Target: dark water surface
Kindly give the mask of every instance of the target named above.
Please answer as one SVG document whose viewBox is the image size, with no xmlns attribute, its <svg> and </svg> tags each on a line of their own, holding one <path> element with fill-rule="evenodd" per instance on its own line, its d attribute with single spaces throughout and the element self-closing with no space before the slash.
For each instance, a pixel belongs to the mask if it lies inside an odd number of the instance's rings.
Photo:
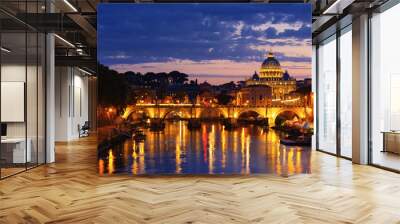
<svg viewBox="0 0 400 224">
<path fill-rule="evenodd" d="M 240 174 L 271 173 L 279 175 L 291 175 L 301 173 L 310 173 L 310 162 L 311 152 L 309 147 L 285 146 L 279 144 L 279 134 L 271 129 L 266 131 L 258 127 L 251 126 L 240 128 L 234 131 L 226 131 L 220 123 L 203 123 L 201 129 L 194 131 L 189 131 L 184 121 L 168 122 L 164 131 L 156 132 L 145 131 L 146 141 L 139 143 L 129 140 L 110 149 L 104 158 L 99 158 L 99 175 L 110 175 L 118 173 L 137 174 Z"/>
</svg>

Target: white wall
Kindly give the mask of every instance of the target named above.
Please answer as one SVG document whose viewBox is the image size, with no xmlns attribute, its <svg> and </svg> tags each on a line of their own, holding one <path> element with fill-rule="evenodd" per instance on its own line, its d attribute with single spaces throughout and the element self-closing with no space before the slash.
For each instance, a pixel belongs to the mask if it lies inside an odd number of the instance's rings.
<svg viewBox="0 0 400 224">
<path fill-rule="evenodd" d="M 1 68 L 1 82 L 9 82 L 14 81 L 27 83 L 27 108 L 28 134 L 28 138 L 30 132 L 29 128 L 31 127 L 36 136 L 36 124 L 37 116 L 36 111 L 37 103 L 37 95 L 36 91 L 37 79 L 32 78 L 32 74 L 36 74 L 36 67 L 32 66 L 25 67 L 25 65 L 11 64 L 4 64 Z M 25 122 L 12 122 L 7 124 L 7 133 L 9 137 L 25 137 Z M 25 79 L 26 73 L 26 68 L 28 73 L 28 83 Z M 6 110 L 8 108 L 2 108 L 2 110 Z"/>
<path fill-rule="evenodd" d="M 74 103 L 72 124 L 72 135 L 78 137 L 79 135 L 77 127 L 79 125 L 83 125 L 85 121 L 88 121 L 88 115 L 89 117 L 88 110 L 88 77 L 84 77 L 80 75 L 83 74 L 79 72 L 79 75 L 74 74 L 74 93 L 73 91 L 74 97 Z"/>
<path fill-rule="evenodd" d="M 68 122 L 69 112 L 69 94 L 68 96 L 70 81 L 69 69 L 66 67 L 56 67 L 55 72 L 55 114 L 54 112 L 55 118 L 55 141 L 64 141 L 68 140 L 69 126 Z"/>
<path fill-rule="evenodd" d="M 56 67 L 55 98 L 55 141 L 67 141 L 79 138 L 78 125 L 83 125 L 85 121 L 88 121 L 88 77 L 84 76 L 84 74 L 77 69 L 72 67 Z"/>
<path fill-rule="evenodd" d="M 12 64 L 5 64 L 1 66 L 1 81 L 6 81 L 4 82 L 12 81 L 25 82 L 25 76 L 26 72 L 25 70 L 26 68 L 24 63 L 24 65 Z M 14 122 L 12 123 L 7 123 L 7 137 L 25 137 L 25 122 Z M 6 110 L 8 108 L 1 108 L 2 110 Z"/>
<path fill-rule="evenodd" d="M 26 113 L 26 120 L 21 122 L 5 122 L 7 125 L 7 138 L 25 138 L 26 135 L 29 140 L 30 148 L 31 148 L 32 162 L 37 162 L 36 159 L 39 159 L 38 163 L 44 163 L 44 146 L 45 148 L 44 139 L 44 127 L 45 123 L 44 118 L 44 89 L 43 91 L 44 84 L 42 68 L 40 67 L 22 64 L 14 63 L 4 63 L 1 67 L 1 82 L 24 82 L 26 86 L 26 108 L 24 104 L 22 113 Z M 10 108 L 1 108 L 1 110 L 10 110 Z M 12 113 L 12 111 L 8 111 L 8 113 Z M 6 95 L 1 97 L 7 97 Z"/>
</svg>

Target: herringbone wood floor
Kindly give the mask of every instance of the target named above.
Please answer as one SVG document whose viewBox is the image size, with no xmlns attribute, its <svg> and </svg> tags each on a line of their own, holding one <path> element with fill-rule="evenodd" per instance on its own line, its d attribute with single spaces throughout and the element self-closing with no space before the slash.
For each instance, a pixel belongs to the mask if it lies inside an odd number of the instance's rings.
<svg viewBox="0 0 400 224">
<path fill-rule="evenodd" d="M 40 167 L 22 174 L 0 181 L 0 223 L 175 223 L 374 223 L 400 223 L 400 175 L 367 166 L 353 165 L 348 161 L 317 152 L 312 155 L 312 174 L 298 175 L 287 177 L 282 177 L 271 175 L 216 177 L 199 176 L 189 177 L 133 177 L 129 176 L 99 177 L 97 173 L 95 138 L 87 138 L 86 140 L 57 145 L 57 163 Z"/>
</svg>

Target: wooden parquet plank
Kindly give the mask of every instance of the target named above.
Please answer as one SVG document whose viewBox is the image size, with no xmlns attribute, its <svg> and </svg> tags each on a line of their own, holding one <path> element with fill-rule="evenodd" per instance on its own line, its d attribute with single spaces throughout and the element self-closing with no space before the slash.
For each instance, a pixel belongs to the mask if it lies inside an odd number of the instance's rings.
<svg viewBox="0 0 400 224">
<path fill-rule="evenodd" d="M 317 152 L 312 153 L 312 173 L 285 177 L 272 175 L 228 176 L 195 176 L 179 177 L 173 176 L 139 177 L 123 176 L 101 177 L 97 175 L 96 152 L 96 142 L 94 138 L 86 138 L 76 142 L 57 144 L 57 163 L 40 167 L 10 178 L 0 181 L 0 223 L 155 223 L 308 223 L 400 223 L 400 175 L 367 166 L 354 165 L 347 161 Z"/>
</svg>

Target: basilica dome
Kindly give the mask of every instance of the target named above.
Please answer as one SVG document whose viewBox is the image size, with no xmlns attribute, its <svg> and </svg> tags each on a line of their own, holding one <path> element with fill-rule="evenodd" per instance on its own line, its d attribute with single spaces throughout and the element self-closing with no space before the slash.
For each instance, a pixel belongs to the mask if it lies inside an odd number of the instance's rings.
<svg viewBox="0 0 400 224">
<path fill-rule="evenodd" d="M 261 66 L 260 74 L 260 78 L 282 78 L 283 74 L 283 71 L 278 60 L 276 59 L 275 58 L 272 52 L 269 52 L 269 53 L 267 57 L 263 62 Z"/>
</svg>

